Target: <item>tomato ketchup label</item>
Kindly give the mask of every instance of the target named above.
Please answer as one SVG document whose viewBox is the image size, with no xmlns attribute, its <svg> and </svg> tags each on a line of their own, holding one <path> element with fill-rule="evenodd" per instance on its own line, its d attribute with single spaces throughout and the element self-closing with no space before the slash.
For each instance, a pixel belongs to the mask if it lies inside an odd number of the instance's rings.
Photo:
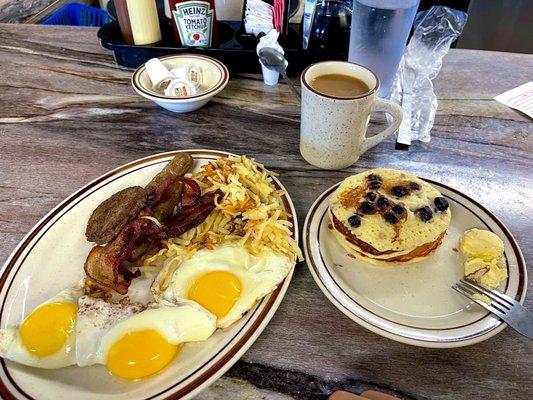
<svg viewBox="0 0 533 400">
<path fill-rule="evenodd" d="M 185 46 L 190 47 L 210 47 L 212 43 L 214 16 L 214 11 L 211 6 L 211 2 L 207 1 L 183 1 L 175 4 L 175 8 L 172 12 L 181 43 Z"/>
</svg>

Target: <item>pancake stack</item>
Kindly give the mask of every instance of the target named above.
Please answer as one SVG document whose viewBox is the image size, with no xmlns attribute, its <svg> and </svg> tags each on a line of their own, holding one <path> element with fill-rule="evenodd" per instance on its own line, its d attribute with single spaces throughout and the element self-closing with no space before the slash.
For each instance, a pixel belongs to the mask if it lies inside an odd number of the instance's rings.
<svg viewBox="0 0 533 400">
<path fill-rule="evenodd" d="M 407 264 L 427 258 L 443 241 L 451 219 L 451 212 L 447 201 L 440 192 L 428 183 L 407 172 L 391 169 L 377 168 L 346 178 L 334 193 L 330 200 L 329 214 L 333 233 L 342 246 L 353 256 L 374 264 Z"/>
</svg>

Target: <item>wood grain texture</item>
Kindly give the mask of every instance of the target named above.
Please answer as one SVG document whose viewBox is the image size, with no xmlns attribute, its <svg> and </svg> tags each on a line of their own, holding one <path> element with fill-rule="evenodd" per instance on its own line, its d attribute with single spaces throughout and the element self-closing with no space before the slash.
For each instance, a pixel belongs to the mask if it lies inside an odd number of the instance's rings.
<svg viewBox="0 0 533 400">
<path fill-rule="evenodd" d="M 39 12 L 54 2 L 56 0 L 0 0 L 0 22 L 14 23 L 15 22 L 21 22 L 30 16 Z"/>
<path fill-rule="evenodd" d="M 25 233 L 52 207 L 84 184 L 111 169 L 129 161 L 155 153 L 175 149 L 200 148 L 220 149 L 250 155 L 278 173 L 294 200 L 301 225 L 312 202 L 323 190 L 355 171 L 377 166 L 405 169 L 464 191 L 496 214 L 512 231 L 530 264 L 533 260 L 533 237 L 531 227 L 533 192 L 533 123 L 524 116 L 490 99 L 494 96 L 531 79 L 533 56 L 529 55 L 461 50 L 451 50 L 435 83 L 439 106 L 430 144 L 414 144 L 409 151 L 395 151 L 393 138 L 368 151 L 355 166 L 342 171 L 321 171 L 303 161 L 298 151 L 299 107 L 286 86 L 265 87 L 258 76 L 233 77 L 226 89 L 204 108 L 192 114 L 178 115 L 162 110 L 134 93 L 129 81 L 131 71 L 117 68 L 110 53 L 98 46 L 95 29 L 83 28 L 0 25 L 0 105 L 0 261 L 4 261 Z M 360 328 L 329 303 L 314 282 L 304 262 L 298 266 L 288 293 L 271 323 L 241 361 L 210 393 L 227 393 L 244 379 L 259 389 L 254 398 L 278 398 L 275 392 L 298 398 L 324 398 L 336 388 L 370 389 L 383 388 L 404 398 L 422 399 L 533 398 L 533 344 L 509 329 L 491 339 L 471 347 L 448 350 L 422 349 L 394 342 Z M 530 294 L 525 303 L 532 310 L 533 302 Z"/>
</svg>

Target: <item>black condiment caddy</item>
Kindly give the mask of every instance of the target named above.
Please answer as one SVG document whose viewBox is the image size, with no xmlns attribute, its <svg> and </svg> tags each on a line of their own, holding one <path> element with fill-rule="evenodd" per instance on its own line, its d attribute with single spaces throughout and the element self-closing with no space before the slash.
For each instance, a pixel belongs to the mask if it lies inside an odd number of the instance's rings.
<svg viewBox="0 0 533 400">
<path fill-rule="evenodd" d="M 216 58 L 225 64 L 232 74 L 241 73 L 260 73 L 261 69 L 256 52 L 258 38 L 245 32 L 243 21 L 217 21 L 218 37 L 218 44 L 210 48 L 191 48 L 179 46 L 176 40 L 171 21 L 163 17 L 160 22 L 162 41 L 149 45 L 131 45 L 126 43 L 123 38 L 117 20 L 100 27 L 98 37 L 102 46 L 107 49 L 113 51 L 117 64 L 129 68 L 136 68 L 152 58 L 173 54 L 190 53 L 202 54 Z M 347 60 L 347 53 L 330 53 L 318 50 L 301 50 L 300 24 L 286 24 L 279 40 L 284 50 L 289 63 L 289 74 L 295 75 L 302 71 L 305 67 L 315 62 L 330 59 Z M 285 21 L 289 19 L 287 1 Z"/>
</svg>

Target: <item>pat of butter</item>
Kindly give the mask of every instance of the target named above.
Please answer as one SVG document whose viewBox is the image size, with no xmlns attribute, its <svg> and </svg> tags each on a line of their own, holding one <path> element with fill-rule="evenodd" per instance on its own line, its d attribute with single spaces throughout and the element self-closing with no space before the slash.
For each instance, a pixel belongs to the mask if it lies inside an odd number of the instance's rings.
<svg viewBox="0 0 533 400">
<path fill-rule="evenodd" d="M 473 294 L 474 299 L 481 301 L 489 305 L 491 304 L 491 299 L 487 296 L 483 294 L 474 293 L 476 294 Z"/>
<path fill-rule="evenodd" d="M 504 251 L 504 243 L 497 235 L 490 231 L 473 228 L 464 233 L 460 240 L 460 251 L 468 258 L 480 258 L 486 261 L 490 261 L 501 256 Z"/>
<path fill-rule="evenodd" d="M 507 270 L 499 265 L 500 258 L 491 260 L 489 263 L 480 258 L 474 258 L 466 261 L 464 265 L 465 269 L 465 275 L 467 278 L 479 283 L 482 286 L 489 289 L 496 289 L 502 281 L 507 278 Z"/>
<path fill-rule="evenodd" d="M 465 278 L 478 284 L 488 289 L 497 289 L 502 281 L 507 278 L 507 271 L 503 264 L 504 244 L 502 240 L 496 235 L 490 231 L 473 228 L 464 233 L 460 240 L 460 250 L 466 259 L 464 263 L 465 274 Z"/>
</svg>

